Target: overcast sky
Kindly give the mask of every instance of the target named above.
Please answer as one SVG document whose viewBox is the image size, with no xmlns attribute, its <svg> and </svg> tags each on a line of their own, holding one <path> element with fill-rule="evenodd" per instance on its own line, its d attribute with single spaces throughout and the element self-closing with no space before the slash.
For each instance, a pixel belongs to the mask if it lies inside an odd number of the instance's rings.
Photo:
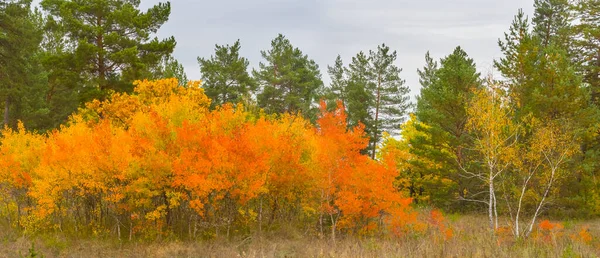
<svg viewBox="0 0 600 258">
<path fill-rule="evenodd" d="M 411 95 L 417 95 L 420 87 L 416 70 L 424 65 L 424 54 L 429 50 L 435 59 L 447 56 L 458 44 L 474 59 L 480 72 L 486 74 L 493 70 L 492 61 L 501 55 L 496 41 L 507 31 L 514 16 L 520 7 L 531 17 L 533 0 L 347 0 L 191 0 L 171 0 L 172 12 L 168 22 L 159 30 L 158 37 L 174 36 L 177 42 L 174 55 L 185 67 L 189 79 L 201 79 L 196 57 L 210 57 L 214 51 L 214 45 L 231 44 L 238 38 L 241 42 L 241 55 L 249 59 L 251 67 L 257 67 L 261 60 L 260 51 L 270 48 L 270 41 L 280 33 L 284 34 L 293 44 L 319 64 L 324 82 L 328 84 L 330 80 L 326 70 L 339 53 L 346 65 L 358 51 L 376 49 L 377 45 L 384 43 L 398 52 L 397 66 L 403 69 L 401 75 L 411 89 Z M 141 7 L 143 11 L 162 0 L 142 0 Z"/>
</svg>

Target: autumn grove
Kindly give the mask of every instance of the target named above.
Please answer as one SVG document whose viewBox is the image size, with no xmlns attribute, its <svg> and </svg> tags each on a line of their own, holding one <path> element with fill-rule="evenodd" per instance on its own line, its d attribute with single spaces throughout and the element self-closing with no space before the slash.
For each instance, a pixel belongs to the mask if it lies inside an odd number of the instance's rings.
<svg viewBox="0 0 600 258">
<path fill-rule="evenodd" d="M 339 57 L 328 64 L 317 64 L 281 33 L 260 51 L 262 62 L 253 65 L 239 53 L 244 39 L 215 47 L 212 56 L 197 58 L 202 81 L 188 80 L 182 65 L 171 55 L 177 43 L 175 37 L 159 38 L 155 35 L 168 20 L 174 3 L 164 2 L 141 11 L 139 0 L 45 0 L 34 6 L 30 0 L 5 0 L 0 2 L 0 103 L 3 128 L 0 135 L 0 227 L 30 241 L 52 234 L 88 239 L 113 239 L 120 243 L 163 241 L 239 241 L 275 238 L 284 231 L 333 245 L 351 239 L 370 239 L 398 244 L 423 241 L 445 244 L 472 233 L 458 225 L 461 217 L 477 219 L 481 238 L 486 238 L 497 248 L 532 245 L 594 256 L 600 245 L 600 203 L 600 0 L 535 0 L 532 16 L 518 10 L 497 45 L 502 55 L 492 61 L 494 72 L 480 71 L 464 49 L 459 46 L 442 58 L 424 53 L 425 66 L 417 70 L 421 89 L 412 100 L 403 75 L 415 71 L 403 71 L 396 63 L 403 58 L 389 41 L 351 56 Z M 574 226 L 570 220 L 589 222 Z M 327 74 L 321 74 L 320 66 L 326 65 Z"/>
</svg>

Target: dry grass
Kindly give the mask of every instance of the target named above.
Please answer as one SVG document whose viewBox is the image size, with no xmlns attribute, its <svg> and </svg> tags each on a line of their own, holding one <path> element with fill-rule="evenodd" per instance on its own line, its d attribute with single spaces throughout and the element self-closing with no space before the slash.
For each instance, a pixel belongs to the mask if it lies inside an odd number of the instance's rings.
<svg viewBox="0 0 600 258">
<path fill-rule="evenodd" d="M 450 222 L 454 235 L 450 240 L 443 240 L 442 234 L 432 233 L 404 237 L 400 239 L 389 239 L 349 237 L 340 240 L 334 245 L 330 240 L 305 237 L 301 235 L 273 233 L 263 238 L 251 237 L 229 241 L 223 240 L 199 241 L 195 242 L 167 241 L 144 243 L 139 242 L 121 243 L 109 240 L 92 240 L 70 239 L 58 236 L 41 236 L 33 240 L 15 235 L 8 231 L 1 232 L 0 257 L 21 257 L 29 255 L 32 241 L 35 245 L 35 251 L 45 257 L 600 257 L 600 221 L 590 221 L 574 223 L 564 223 L 564 229 L 549 239 L 541 239 L 516 242 L 509 237 L 503 239 L 490 235 L 485 218 L 480 216 L 463 216 Z M 587 243 L 573 238 L 584 225 L 595 238 Z M 277 238 L 282 235 L 286 238 Z"/>
</svg>

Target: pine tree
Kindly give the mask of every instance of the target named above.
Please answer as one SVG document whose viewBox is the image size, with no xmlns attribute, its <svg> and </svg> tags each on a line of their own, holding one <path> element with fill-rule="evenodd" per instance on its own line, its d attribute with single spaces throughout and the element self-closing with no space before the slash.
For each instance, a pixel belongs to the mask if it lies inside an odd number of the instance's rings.
<svg viewBox="0 0 600 258">
<path fill-rule="evenodd" d="M 334 66 L 329 68 L 329 72 L 332 79 L 332 84 L 327 93 L 328 99 L 333 100 L 338 99 L 342 100 L 346 107 L 348 115 L 348 127 L 354 127 L 361 123 L 365 126 L 365 130 L 370 139 L 369 145 L 362 153 L 368 153 L 374 159 L 377 145 L 382 139 L 382 133 L 387 132 L 394 135 L 398 133 L 401 124 L 404 120 L 408 110 L 411 106 L 408 95 L 409 89 L 405 84 L 404 80 L 400 78 L 401 69 L 394 64 L 397 57 L 397 53 L 384 44 L 378 46 L 376 51 L 369 51 L 368 57 L 362 50 L 354 57 L 348 67 L 344 68 L 340 56 L 338 56 Z"/>
<path fill-rule="evenodd" d="M 67 120 L 70 115 L 76 110 L 85 99 L 89 99 L 89 96 L 99 96 L 100 90 L 82 76 L 82 65 L 75 55 L 72 54 L 72 47 L 67 36 L 67 32 L 57 26 L 54 30 L 46 29 L 45 38 L 41 45 L 42 51 L 40 59 L 47 76 L 47 89 L 45 92 L 44 100 L 49 109 L 48 120 L 49 128 L 55 128 Z M 44 22 L 48 27 L 47 17 Z"/>
<path fill-rule="evenodd" d="M 561 1 L 537 1 L 533 32 L 529 31 L 529 22 L 521 11 L 516 15 L 512 25 L 504 40 L 499 40 L 499 45 L 504 55 L 500 60 L 495 61 L 495 65 L 505 79 L 505 84 L 515 111 L 514 121 L 533 120 L 541 121 L 540 127 L 551 126 L 560 131 L 567 131 L 575 137 L 576 144 L 582 144 L 581 139 L 590 137 L 589 132 L 598 119 L 597 110 L 589 105 L 589 95 L 582 85 L 581 79 L 572 60 L 572 56 L 569 52 L 569 40 L 565 32 L 568 27 L 568 15 L 557 11 L 556 5 L 565 3 Z M 565 161 L 565 168 L 572 172 L 573 176 L 561 182 L 568 187 L 560 188 L 562 197 L 555 203 L 574 203 L 568 198 L 582 199 L 576 196 L 586 191 L 572 191 L 581 187 L 581 171 L 591 168 L 589 160 L 582 160 L 582 155 L 574 155 Z M 536 142 L 531 133 L 521 135 L 519 140 L 523 143 L 518 147 L 524 151 L 530 150 L 532 143 Z M 590 157 L 595 156 L 592 145 L 584 144 L 580 147 Z"/>
<path fill-rule="evenodd" d="M 570 5 L 568 0 L 534 0 L 534 16 L 532 20 L 533 24 L 533 34 L 540 38 L 541 43 L 545 48 L 551 44 L 555 44 L 566 48 L 569 41 L 570 23 L 572 16 L 570 9 Z"/>
<path fill-rule="evenodd" d="M 418 97 L 415 114 L 419 122 L 426 126 L 416 127 L 428 137 L 416 137 L 411 143 L 413 147 L 412 151 L 417 155 L 430 160 L 440 165 L 433 168 L 422 170 L 425 174 L 453 180 L 453 191 L 449 191 L 446 196 L 438 196 L 436 200 L 432 200 L 434 204 L 448 207 L 452 202 L 452 195 L 457 194 L 464 195 L 464 189 L 472 188 L 471 181 L 460 176 L 464 169 L 470 169 L 472 165 L 472 154 L 470 150 L 472 140 L 466 127 L 467 117 L 466 107 L 475 89 L 481 88 L 480 75 L 476 70 L 475 64 L 462 48 L 456 47 L 452 54 L 440 60 L 440 67 L 433 71 L 423 80 L 424 84 Z M 423 70 L 433 69 L 433 61 L 427 61 L 427 66 Z"/>
<path fill-rule="evenodd" d="M 328 66 L 328 73 L 330 77 L 331 81 L 330 87 L 326 88 L 324 97 L 327 101 L 328 109 L 333 109 L 337 108 L 337 100 L 341 100 L 344 106 L 346 106 L 347 99 L 346 94 L 347 80 L 344 67 L 343 62 L 340 55 L 338 55 L 333 66 Z"/>
<path fill-rule="evenodd" d="M 189 80 L 188 79 L 183 66 L 179 61 L 172 56 L 168 55 L 163 58 L 160 63 L 156 69 L 154 77 L 158 79 L 169 78 L 176 78 L 181 86 L 186 86 Z"/>
<path fill-rule="evenodd" d="M 539 44 L 539 38 L 533 36 L 530 31 L 530 24 L 528 19 L 520 8 L 514 18 L 508 32 L 504 34 L 504 40 L 498 40 L 498 44 L 504 56 L 498 60 L 494 60 L 494 66 L 498 69 L 508 82 L 509 91 L 512 92 L 512 103 L 515 107 L 518 116 L 526 115 L 529 111 L 524 108 L 529 106 L 530 98 L 533 91 L 534 83 L 530 75 L 535 68 L 539 52 L 534 50 Z"/>
<path fill-rule="evenodd" d="M 93 82 L 93 85 L 103 92 L 107 90 L 127 91 L 132 89 L 132 80 L 152 77 L 151 72 L 161 61 L 164 57 L 172 53 L 176 43 L 173 37 L 162 40 L 150 37 L 168 20 L 171 9 L 169 3 L 160 3 L 150 8 L 145 13 L 139 10 L 140 0 L 101 0 L 79 1 L 57 0 L 43 0 L 41 4 L 42 8 L 49 13 L 47 30 L 64 33 L 68 40 L 65 45 L 69 46 L 57 60 L 64 61 L 74 61 L 75 69 L 81 77 Z"/>
<path fill-rule="evenodd" d="M 428 51 L 425 56 L 426 66 L 422 69 L 424 70 L 417 69 L 417 72 L 419 76 L 419 81 L 422 87 L 428 87 L 434 83 L 435 79 L 435 73 L 438 69 L 438 65 L 437 61 L 433 60 L 430 55 L 429 51 Z"/>
<path fill-rule="evenodd" d="M 587 97 L 581 85 L 581 81 L 572 62 L 571 39 L 573 14 L 571 6 L 568 0 L 536 0 L 534 4 L 535 9 L 533 22 L 533 35 L 542 47 L 530 49 L 532 53 L 538 52 L 537 59 L 532 63 L 535 68 L 530 75 L 535 82 L 532 97 L 532 104 L 536 105 L 533 111 L 539 117 L 543 118 L 543 113 L 548 116 L 544 118 L 558 119 L 565 116 L 570 118 L 586 108 Z M 539 86 L 542 89 L 534 89 Z"/>
<path fill-rule="evenodd" d="M 17 120 L 24 120 L 29 127 L 38 128 L 34 123 L 44 108 L 40 100 L 44 91 L 42 71 L 39 61 L 39 45 L 42 39 L 42 32 L 39 25 L 40 17 L 39 13 L 31 12 L 31 1 L 21 1 L 0 2 L 0 96 L 3 100 L 1 105 L 4 109 L 3 115 L 3 125 L 15 127 Z"/>
<path fill-rule="evenodd" d="M 354 57 L 349 65 L 345 70 L 348 78 L 347 84 L 344 91 L 346 96 L 346 105 L 348 116 L 348 127 L 355 127 L 360 123 L 364 124 L 367 135 L 372 135 L 373 123 L 373 113 L 371 108 L 374 104 L 374 98 L 371 90 L 373 87 L 372 85 L 373 77 L 371 65 L 369 58 L 361 51 Z M 371 150 L 371 144 L 367 150 Z"/>
<path fill-rule="evenodd" d="M 370 51 L 370 57 L 372 64 L 371 68 L 374 81 L 372 85 L 374 85 L 374 107 L 375 111 L 373 129 L 371 138 L 372 150 L 371 156 L 374 160 L 376 146 L 381 139 L 383 130 L 393 134 L 399 130 L 401 124 L 404 120 L 408 110 L 411 106 L 408 95 L 409 89 L 405 84 L 404 80 L 400 78 L 401 69 L 394 65 L 397 57 L 396 51 L 391 52 L 388 46 L 383 44 L 377 47 L 377 51 Z"/>
<path fill-rule="evenodd" d="M 215 55 L 209 59 L 199 58 L 198 59 L 203 80 L 203 86 L 208 97 L 212 99 L 212 107 L 221 105 L 225 103 L 232 103 L 236 104 L 244 99 L 249 97 L 256 89 L 256 83 L 253 78 L 249 75 L 248 70 L 249 61 L 245 57 L 240 57 L 239 52 L 241 47 L 239 39 L 233 45 L 215 46 Z"/>
<path fill-rule="evenodd" d="M 481 83 L 473 61 L 462 48 L 458 47 L 451 54 L 441 60 L 440 67 L 435 73 L 435 81 L 430 85 L 422 88 L 420 96 L 418 97 L 416 114 L 419 121 L 433 127 L 437 130 L 441 130 L 449 137 L 451 146 L 458 146 L 464 143 L 466 135 L 464 126 L 466 116 L 465 105 L 469 99 L 473 90 L 481 87 Z M 458 150 L 455 154 L 460 159 L 460 154 Z"/>
<path fill-rule="evenodd" d="M 562 117 L 571 117 L 576 113 L 585 108 L 586 94 L 580 86 L 580 80 L 576 73 L 566 49 L 559 44 L 548 42 L 554 35 L 540 32 L 541 24 L 551 24 L 550 21 L 543 20 L 544 15 L 536 13 L 536 27 L 531 34 L 529 30 L 529 23 L 523 12 L 519 11 L 503 41 L 499 40 L 499 45 L 504 55 L 500 60 L 495 61 L 495 65 L 507 81 L 508 89 L 515 103 L 518 118 L 531 113 L 541 119 L 558 119 Z M 550 29 L 551 32 L 557 29 Z"/>
<path fill-rule="evenodd" d="M 271 49 L 267 51 L 261 51 L 261 55 L 265 59 L 266 63 L 260 62 L 258 70 L 253 71 L 254 76 L 257 80 L 259 84 L 261 92 L 257 96 L 259 105 L 268 113 L 294 113 L 301 112 L 304 117 L 308 118 L 312 121 L 315 121 L 317 112 L 316 103 L 318 97 L 322 89 L 323 84 L 318 66 L 314 61 L 310 59 L 297 48 L 293 47 L 289 40 L 280 33 L 271 43 Z"/>
<path fill-rule="evenodd" d="M 591 90 L 592 99 L 595 104 L 600 104 L 600 41 L 597 39 L 600 39 L 600 0 L 584 0 L 579 2 L 575 7 L 576 16 L 580 23 L 573 28 L 576 35 L 574 42 L 575 50 L 575 60 L 583 77 L 583 81 Z"/>
</svg>

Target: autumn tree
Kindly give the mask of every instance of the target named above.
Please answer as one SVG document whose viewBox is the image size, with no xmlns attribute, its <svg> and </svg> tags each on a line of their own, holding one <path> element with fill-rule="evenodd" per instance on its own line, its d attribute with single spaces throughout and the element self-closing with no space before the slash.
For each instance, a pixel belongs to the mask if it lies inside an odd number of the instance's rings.
<svg viewBox="0 0 600 258">
<path fill-rule="evenodd" d="M 555 121 L 545 121 L 537 120 L 533 116 L 521 121 L 522 135 L 515 146 L 514 158 L 510 160 L 510 166 L 508 171 L 501 175 L 502 183 L 503 198 L 507 206 L 505 210 L 510 215 L 513 233 L 516 238 L 526 238 L 531 234 L 536 221 L 551 199 L 556 201 L 560 183 L 570 176 L 568 170 L 569 166 L 568 162 L 578 151 L 577 135 L 569 127 L 569 123 L 565 124 Z"/>
<path fill-rule="evenodd" d="M 154 81 L 136 81 L 134 93 L 113 93 L 108 99 L 91 101 L 71 117 L 68 123 L 46 135 L 27 132 L 21 124 L 17 131 L 5 129 L 0 140 L 0 201 L 7 206 L 0 209 L 12 225 L 20 227 L 28 234 L 43 231 L 59 230 L 77 235 L 111 236 L 131 240 L 138 238 L 157 239 L 169 234 L 192 239 L 199 237 L 216 237 L 266 231 L 284 224 L 316 230 L 331 226 L 332 238 L 340 233 L 369 235 L 406 232 L 416 220 L 416 214 L 410 206 L 411 200 L 395 190 L 396 165 L 391 162 L 382 163 L 360 153 L 368 141 L 360 125 L 351 130 L 347 128 L 345 112 L 341 103 L 335 111 L 328 112 L 323 101 L 318 128 L 298 115 L 288 114 L 269 116 L 247 112 L 243 106 L 228 104 L 210 109 L 210 100 L 196 81 L 184 87 L 172 78 Z"/>
<path fill-rule="evenodd" d="M 175 191 L 170 180 L 173 176 L 170 157 L 175 155 L 173 127 L 181 125 L 183 120 L 201 116 L 208 107 L 209 101 L 196 83 L 187 88 L 180 87 L 175 79 L 136 83 L 135 95 L 115 94 L 108 100 L 91 102 L 77 114 L 73 116 L 69 124 L 54 132 L 46 141 L 47 145 L 40 165 L 36 170 L 33 180 L 35 188 L 28 194 L 37 202 L 35 212 L 29 217 L 40 225 L 57 225 L 65 230 L 84 231 L 92 229 L 98 230 L 115 225 L 119 239 L 122 231 L 129 229 L 129 239 L 138 234 L 155 234 L 167 228 L 174 228 L 174 218 L 180 214 L 178 202 L 181 194 Z"/>
<path fill-rule="evenodd" d="M 462 173 L 465 177 L 478 179 L 487 187 L 488 197 L 482 200 L 476 197 L 482 193 L 473 193 L 468 196 L 460 197 L 464 200 L 486 203 L 488 208 L 489 225 L 491 229 L 498 229 L 498 204 L 497 195 L 499 180 L 509 170 L 514 159 L 517 159 L 517 141 L 519 138 L 519 126 L 513 122 L 514 119 L 511 107 L 508 103 L 508 99 L 504 90 L 498 83 L 488 79 L 485 88 L 478 89 L 474 96 L 468 104 L 467 113 L 468 117 L 467 128 L 472 134 L 474 138 L 474 144 L 473 148 L 478 152 L 480 161 L 483 165 L 483 169 L 472 168 L 468 169 L 461 166 Z"/>
<path fill-rule="evenodd" d="M 409 208 L 412 198 L 406 198 L 394 189 L 394 179 L 397 175 L 393 162 L 388 166 L 371 159 L 367 156 L 360 153 L 368 142 L 362 124 L 352 129 L 348 129 L 346 123 L 346 115 L 341 101 L 338 101 L 338 106 L 336 110 L 326 113 L 326 104 L 323 100 L 321 104 L 322 114 L 318 120 L 318 142 L 315 169 L 323 171 L 320 175 L 321 205 L 321 211 L 330 219 L 332 240 L 336 241 L 336 232 L 338 228 L 345 229 L 358 234 L 372 234 L 378 227 L 377 219 L 384 219 L 389 221 L 388 226 L 394 231 L 403 229 L 402 225 L 409 225 L 415 222 L 416 214 Z"/>
<path fill-rule="evenodd" d="M 488 213 L 490 228 L 495 229 L 499 228 L 498 219 L 498 213 L 505 211 L 511 216 L 512 230 L 516 238 L 529 236 L 538 217 L 552 195 L 557 192 L 558 182 L 565 178 L 569 160 L 578 150 L 576 132 L 570 128 L 573 124 L 568 121 L 558 120 L 537 120 L 533 115 L 520 119 L 516 119 L 506 91 L 495 82 L 489 80 L 486 88 L 478 91 L 469 104 L 468 111 L 469 118 L 467 126 L 474 138 L 474 148 L 479 154 L 480 161 L 483 165 L 483 169 L 473 170 L 462 169 L 466 176 L 479 179 L 487 188 L 488 197 L 483 199 L 468 199 L 468 200 L 485 203 L 488 207 Z M 504 203 L 497 198 L 504 199 L 505 209 L 499 209 L 498 205 Z M 525 227 L 521 224 L 525 220 Z M 476 193 L 472 196 L 480 195 Z"/>
<path fill-rule="evenodd" d="M 331 112 L 326 112 L 326 106 L 324 102 L 321 103 L 321 108 L 322 114 L 318 121 L 319 129 L 318 134 L 321 138 L 316 154 L 317 156 L 317 165 L 323 167 L 316 167 L 324 171 L 322 182 L 323 193 L 321 197 L 322 206 L 321 209 L 325 216 L 328 216 L 331 223 L 331 237 L 335 243 L 338 221 L 342 214 L 341 208 L 338 205 L 338 199 L 343 197 L 339 192 L 343 180 L 348 180 L 349 173 L 351 173 L 354 162 L 361 157 L 360 151 L 366 144 L 362 125 L 355 127 L 352 131 L 348 131 L 346 124 L 346 114 L 340 99 L 335 110 Z M 320 218 L 320 224 L 322 225 L 323 218 Z"/>
<path fill-rule="evenodd" d="M 543 121 L 551 121 L 565 124 L 571 128 L 579 141 L 592 139 L 593 132 L 598 117 L 596 108 L 589 105 L 589 96 L 588 91 L 583 85 L 567 48 L 555 42 L 544 43 L 544 36 L 540 34 L 541 27 L 537 26 L 543 22 L 552 22 L 544 20 L 557 18 L 547 17 L 542 20 L 544 10 L 536 10 L 536 19 L 534 31 L 529 30 L 530 23 L 521 10 L 516 16 L 504 40 L 500 40 L 499 44 L 504 56 L 495 62 L 495 66 L 499 69 L 505 79 L 511 99 L 510 103 L 515 111 L 515 120 L 520 120 L 530 116 Z M 566 180 L 560 188 L 562 199 L 556 202 L 570 203 L 580 195 L 589 195 L 585 192 L 571 190 L 575 189 L 584 188 L 581 184 L 590 181 L 580 179 L 589 176 L 591 166 L 582 164 L 589 164 L 584 156 L 577 154 L 567 161 L 574 175 L 570 180 Z M 588 145 L 582 146 L 585 150 L 585 156 L 592 157 L 595 152 L 594 147 Z M 560 36 L 556 29 L 552 29 L 552 38 Z"/>
<path fill-rule="evenodd" d="M 45 146 L 45 140 L 43 136 L 27 131 L 21 122 L 15 131 L 5 126 L 0 139 L 0 200 L 6 208 L 1 210 L 9 225 L 22 225 L 22 219 L 27 216 L 27 204 L 30 200 L 28 194 L 32 186 L 36 168 L 40 165 L 41 155 Z"/>
</svg>

